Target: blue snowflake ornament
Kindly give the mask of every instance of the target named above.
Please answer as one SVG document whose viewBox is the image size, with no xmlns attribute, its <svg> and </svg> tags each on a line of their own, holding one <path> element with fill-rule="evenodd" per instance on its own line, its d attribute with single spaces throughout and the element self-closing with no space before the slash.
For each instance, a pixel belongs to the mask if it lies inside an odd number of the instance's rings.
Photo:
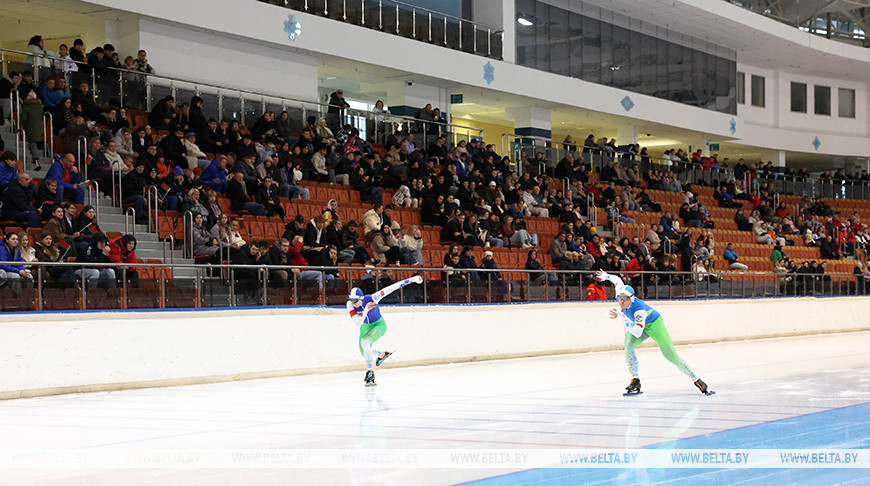
<svg viewBox="0 0 870 486">
<path fill-rule="evenodd" d="M 631 110 L 635 105 L 635 103 L 633 102 L 629 96 L 625 96 L 620 102 L 622 106 L 627 112 Z"/>
<path fill-rule="evenodd" d="M 732 136 L 735 135 L 737 128 L 737 124 L 735 119 L 733 117 L 730 121 L 730 131 L 732 134 Z"/>
<path fill-rule="evenodd" d="M 301 33 L 301 27 L 300 23 L 296 20 L 295 15 L 290 14 L 288 18 L 284 23 L 284 31 L 287 32 L 290 41 L 294 41 Z"/>
<path fill-rule="evenodd" d="M 488 61 L 483 67 L 484 74 L 483 78 L 489 86 L 494 80 L 494 66 Z"/>
<path fill-rule="evenodd" d="M 814 146 L 815 150 L 818 150 L 821 144 L 821 142 L 817 136 L 813 139 L 812 144 Z"/>
</svg>

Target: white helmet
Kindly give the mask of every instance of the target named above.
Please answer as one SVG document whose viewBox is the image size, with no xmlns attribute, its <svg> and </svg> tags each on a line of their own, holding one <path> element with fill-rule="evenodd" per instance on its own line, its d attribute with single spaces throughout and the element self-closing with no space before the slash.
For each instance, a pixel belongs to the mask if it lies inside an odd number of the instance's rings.
<svg viewBox="0 0 870 486">
<path fill-rule="evenodd" d="M 352 288 L 348 296 L 348 300 L 354 301 L 355 300 L 359 300 L 363 299 L 364 296 L 364 292 L 359 288 L 357 287 L 353 287 L 355 288 Z"/>
</svg>

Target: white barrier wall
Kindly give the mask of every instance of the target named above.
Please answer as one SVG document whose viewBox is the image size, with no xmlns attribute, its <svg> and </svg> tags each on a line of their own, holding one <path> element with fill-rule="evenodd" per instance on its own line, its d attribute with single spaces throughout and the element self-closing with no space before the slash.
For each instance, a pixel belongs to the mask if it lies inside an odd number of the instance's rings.
<svg viewBox="0 0 870 486">
<path fill-rule="evenodd" d="M 188 384 L 343 370 L 362 370 L 364 366 L 357 348 L 357 329 L 350 322 L 344 309 L 326 308 L 267 309 L 184 312 L 122 312 L 15 315 L 6 317 L 0 328 L 0 399 L 74 392 Z M 386 306 L 382 309 L 389 331 L 378 343 L 379 348 L 398 350 L 389 367 L 615 349 L 621 349 L 624 335 L 621 325 L 607 318 L 607 311 L 614 303 L 585 303 L 448 306 Z M 670 301 L 653 303 L 661 312 L 675 344 L 680 344 L 870 329 L 862 314 L 870 298 L 794 299 L 715 301 Z"/>
</svg>

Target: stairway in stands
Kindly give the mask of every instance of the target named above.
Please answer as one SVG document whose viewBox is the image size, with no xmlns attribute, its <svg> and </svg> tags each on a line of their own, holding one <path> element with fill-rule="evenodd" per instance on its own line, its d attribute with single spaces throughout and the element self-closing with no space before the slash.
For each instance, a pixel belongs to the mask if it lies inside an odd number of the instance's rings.
<svg viewBox="0 0 870 486">
<path fill-rule="evenodd" d="M 147 225 L 133 225 L 132 217 L 130 217 L 129 225 L 125 223 L 124 216 L 121 208 L 113 206 L 111 199 L 103 195 L 98 195 L 89 190 L 84 203 L 98 207 L 98 216 L 97 220 L 100 227 L 111 240 L 128 232 L 135 234 L 137 241 L 136 256 L 146 263 L 160 263 L 191 264 L 195 261 L 191 258 L 185 258 L 182 250 L 170 249 L 168 242 L 164 252 L 164 244 L 159 241 L 157 233 L 148 231 Z M 42 166 L 42 171 L 33 171 L 34 165 L 32 159 L 28 159 L 27 171 L 38 185 L 44 177 L 52 163 L 51 158 L 43 157 L 39 159 Z M 5 150 L 15 152 L 15 136 L 9 127 L 0 127 L 0 139 L 4 141 Z M 184 278 L 191 278 L 195 276 L 195 271 L 181 269 L 173 271 L 173 277 Z M 20 160 L 20 154 L 16 154 Z"/>
</svg>

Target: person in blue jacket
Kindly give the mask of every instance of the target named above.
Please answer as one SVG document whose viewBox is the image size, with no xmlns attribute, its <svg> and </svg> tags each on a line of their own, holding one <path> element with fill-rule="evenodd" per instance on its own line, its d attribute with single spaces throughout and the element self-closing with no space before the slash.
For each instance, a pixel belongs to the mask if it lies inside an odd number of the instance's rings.
<svg viewBox="0 0 870 486">
<path fill-rule="evenodd" d="M 368 296 L 359 288 L 351 288 L 346 306 L 352 322 L 359 327 L 359 349 L 366 362 L 367 368 L 365 379 L 366 386 L 375 386 L 373 367 L 378 366 L 393 353 L 387 352 L 381 353 L 373 348 L 373 343 L 386 333 L 386 324 L 380 312 L 379 301 L 396 290 L 412 283 L 422 284 L 423 278 L 419 275 L 394 283 Z"/>
<path fill-rule="evenodd" d="M 213 188 L 216 192 L 225 193 L 228 185 L 227 180 L 227 172 L 226 168 L 227 162 L 225 156 L 221 155 L 214 159 L 211 163 L 202 173 L 200 179 L 202 182 L 204 188 Z"/>
<path fill-rule="evenodd" d="M 56 159 L 47 172 L 46 178 L 52 178 L 58 182 L 57 194 L 61 200 L 68 199 L 78 204 L 84 204 L 85 189 L 86 187 L 82 182 L 81 176 L 76 165 L 75 155 L 70 152 Z"/>
<path fill-rule="evenodd" d="M 610 309 L 610 319 L 620 318 L 626 328 L 625 341 L 625 360 L 633 379 L 627 388 L 627 395 L 640 394 L 641 388 L 638 372 L 638 363 L 635 350 L 638 345 L 648 338 L 652 338 L 658 345 L 665 358 L 676 366 L 684 374 L 692 379 L 696 387 L 704 394 L 712 394 L 703 380 L 697 377 L 687 362 L 678 356 L 671 339 L 659 312 L 635 296 L 634 289 L 630 286 L 626 286 L 622 280 L 618 277 L 599 270 L 594 276 L 600 281 L 607 280 L 613 284 L 621 312 L 614 309 Z"/>
<path fill-rule="evenodd" d="M 33 279 L 31 272 L 22 265 L 16 265 L 11 262 L 23 262 L 23 258 L 18 247 L 19 240 L 17 233 L 9 232 L 0 244 L 0 262 L 9 262 L 0 264 L 0 283 L 3 286 L 9 285 L 14 291 L 18 291 L 23 287 L 32 287 Z"/>
</svg>

